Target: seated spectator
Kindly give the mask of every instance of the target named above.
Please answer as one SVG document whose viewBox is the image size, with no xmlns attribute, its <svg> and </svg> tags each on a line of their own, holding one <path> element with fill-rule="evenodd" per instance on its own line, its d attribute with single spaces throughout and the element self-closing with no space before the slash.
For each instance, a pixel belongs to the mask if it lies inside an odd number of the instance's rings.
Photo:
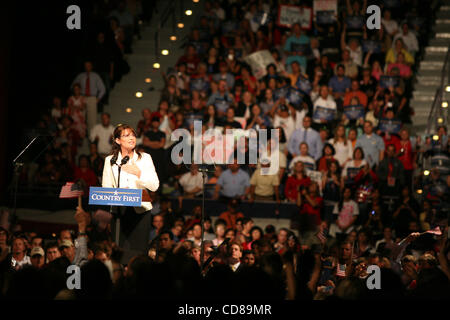
<svg viewBox="0 0 450 320">
<path fill-rule="evenodd" d="M 341 96 L 341 92 L 336 90 L 342 90 L 333 84 L 333 77 L 330 81 L 331 87 L 330 85 L 331 90 L 325 86 L 320 87 L 320 95 L 314 103 L 313 112 L 313 120 L 315 124 L 325 124 L 329 127 L 331 127 L 332 121 L 336 119 L 337 109 L 335 99 L 339 99 Z M 333 96 L 329 94 L 329 90 L 333 95 Z M 340 79 L 336 81 L 341 81 Z"/>
<path fill-rule="evenodd" d="M 399 71 L 399 75 L 403 78 L 407 79 L 411 77 L 412 75 L 412 71 L 410 65 L 406 64 L 405 62 L 405 58 L 404 54 L 401 52 L 397 54 L 397 57 L 395 63 L 390 63 L 388 66 L 387 71 L 388 75 L 396 67 Z"/>
<path fill-rule="evenodd" d="M 183 196 L 188 197 L 199 196 L 202 194 L 203 186 L 203 177 L 202 173 L 198 171 L 198 164 L 191 164 L 191 168 L 190 172 L 185 174 L 180 177 L 179 183 L 183 189 Z"/>
<path fill-rule="evenodd" d="M 362 147 L 358 147 L 354 149 L 353 153 L 352 160 L 348 161 L 343 168 L 342 173 L 342 179 L 345 185 L 353 184 L 355 176 L 362 170 L 362 169 L 367 163 L 364 159 L 364 153 Z"/>
<path fill-rule="evenodd" d="M 361 147 L 365 155 L 365 159 L 371 167 L 372 166 L 376 165 L 383 160 L 384 156 L 384 152 L 385 146 L 383 140 L 377 134 L 373 133 L 373 126 L 371 122 L 365 120 L 364 127 L 364 134 L 359 137 L 356 143 L 355 147 Z"/>
<path fill-rule="evenodd" d="M 359 81 L 355 79 L 351 81 L 351 90 L 345 93 L 343 104 L 345 106 L 351 105 L 350 104 L 351 100 L 353 97 L 357 97 L 360 104 L 364 106 L 365 109 L 367 106 L 368 100 L 367 96 L 364 92 L 360 90 L 359 83 Z"/>
<path fill-rule="evenodd" d="M 89 157 L 86 155 L 80 155 L 79 160 L 79 166 L 75 168 L 74 179 L 77 180 L 82 180 L 84 183 L 85 190 L 83 191 L 86 197 L 89 193 L 89 187 L 98 185 L 98 181 L 97 177 L 95 173 L 92 169 L 90 165 Z"/>
<path fill-rule="evenodd" d="M 227 85 L 225 80 L 219 80 L 218 83 L 218 92 L 215 93 L 210 96 L 207 102 L 208 107 L 209 106 L 213 105 L 216 109 L 218 118 L 219 117 L 221 117 L 225 115 L 227 110 L 231 105 L 233 103 L 233 99 L 231 95 L 228 90 Z"/>
<path fill-rule="evenodd" d="M 291 113 L 290 115 L 289 109 L 286 105 L 282 103 L 282 98 L 273 105 L 271 112 L 270 110 L 270 115 L 273 119 L 273 128 L 279 128 L 279 127 L 283 128 L 283 133 L 288 141 L 292 135 L 295 129 L 295 120 Z"/>
<path fill-rule="evenodd" d="M 254 103 L 251 107 L 250 114 L 248 118 L 246 120 L 247 123 L 246 130 L 251 129 L 259 130 L 260 129 L 266 129 L 270 126 L 270 122 L 269 118 L 264 115 L 259 105 L 255 104 Z"/>
<path fill-rule="evenodd" d="M 223 127 L 227 127 L 228 126 L 235 129 L 242 129 L 242 124 L 235 120 L 235 113 L 234 109 L 230 107 L 230 108 L 227 109 L 226 114 L 226 118 L 221 122 L 221 126 Z"/>
<path fill-rule="evenodd" d="M 342 61 L 341 61 L 335 66 L 334 71 L 334 75 L 338 75 L 339 71 L 339 67 L 343 66 L 343 72 L 342 76 L 345 76 L 345 78 L 355 79 L 358 75 L 358 67 L 353 61 L 350 55 L 350 50 L 346 49 L 342 51 Z M 350 84 L 347 86 L 350 87 Z"/>
<path fill-rule="evenodd" d="M 222 80 L 226 82 L 227 88 L 231 89 L 234 87 L 235 79 L 233 75 L 229 72 L 228 71 L 228 67 L 226 63 L 222 61 L 222 62 L 219 63 L 219 72 L 213 75 L 213 81 L 217 82 L 218 84 L 219 82 L 219 89 L 220 87 L 220 81 Z"/>
<path fill-rule="evenodd" d="M 286 41 L 284 46 L 284 50 L 287 56 L 286 65 L 289 66 L 292 62 L 297 61 L 301 67 L 304 73 L 306 72 L 307 66 L 307 60 L 304 52 L 297 49 L 298 45 L 308 45 L 309 47 L 310 40 L 308 36 L 304 34 L 304 32 L 299 24 L 297 23 L 292 26 L 292 34 Z"/>
<path fill-rule="evenodd" d="M 197 54 L 195 46 L 189 43 L 186 47 L 185 55 L 181 56 L 178 60 L 176 64 L 179 65 L 182 63 L 186 64 L 187 69 L 186 72 L 189 76 L 193 74 L 194 74 L 197 69 L 197 67 L 200 62 L 200 60 Z"/>
<path fill-rule="evenodd" d="M 104 160 L 104 158 L 99 155 L 98 151 L 97 144 L 93 143 L 90 143 L 90 147 L 89 162 L 92 169 L 97 177 L 101 177 L 103 172 Z"/>
<path fill-rule="evenodd" d="M 196 223 L 191 227 L 192 231 L 192 237 L 187 238 L 186 240 L 192 241 L 194 244 L 194 246 L 196 246 L 200 247 L 202 242 L 202 228 L 200 223 Z"/>
</svg>

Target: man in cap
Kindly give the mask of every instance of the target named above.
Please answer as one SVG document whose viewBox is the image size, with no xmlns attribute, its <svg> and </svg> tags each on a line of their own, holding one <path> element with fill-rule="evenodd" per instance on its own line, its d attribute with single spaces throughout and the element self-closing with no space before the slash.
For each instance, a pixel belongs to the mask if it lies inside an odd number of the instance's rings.
<svg viewBox="0 0 450 320">
<path fill-rule="evenodd" d="M 40 268 L 44 265 L 45 260 L 44 257 L 44 253 L 45 255 L 43 248 L 39 247 L 33 247 L 30 254 L 31 258 L 31 262 L 32 266 L 39 269 Z"/>
</svg>

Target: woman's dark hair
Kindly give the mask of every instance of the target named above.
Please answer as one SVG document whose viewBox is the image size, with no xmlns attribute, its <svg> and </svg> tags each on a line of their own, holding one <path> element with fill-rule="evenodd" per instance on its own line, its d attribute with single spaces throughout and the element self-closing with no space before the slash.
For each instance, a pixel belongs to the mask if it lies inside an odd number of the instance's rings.
<svg viewBox="0 0 450 320">
<path fill-rule="evenodd" d="M 351 187 L 347 186 L 345 187 L 344 188 L 342 194 L 341 198 L 340 196 L 340 202 L 339 200 L 338 207 L 339 211 L 341 211 L 343 207 L 344 198 L 344 194 L 347 189 L 351 191 L 350 199 L 353 199 L 353 189 Z"/>
<path fill-rule="evenodd" d="M 327 177 L 330 178 L 331 178 L 331 169 L 330 171 L 331 165 L 335 164 L 337 168 L 336 173 L 335 173 L 338 177 L 338 179 L 340 179 L 341 169 L 338 163 L 339 162 L 327 160 L 327 169 L 328 169 L 327 173 Z"/>
<path fill-rule="evenodd" d="M 363 149 L 360 147 L 356 147 L 353 152 L 353 159 L 355 158 L 355 154 L 358 149 L 360 151 L 362 156 L 361 159 L 365 159 L 363 158 L 365 157 Z"/>
<path fill-rule="evenodd" d="M 113 157 L 117 157 L 121 149 L 119 144 L 117 144 L 115 140 L 120 138 L 122 134 L 122 132 L 128 129 L 133 133 L 135 137 L 137 136 L 136 131 L 131 126 L 124 124 L 119 124 L 115 129 L 113 135 L 112 150 L 111 155 L 112 153 Z M 135 146 L 133 151 L 137 153 L 139 160 L 142 156 L 141 153 L 137 151 Z"/>
<path fill-rule="evenodd" d="M 260 232 L 261 236 L 262 239 L 264 235 L 263 229 L 258 226 L 253 226 L 255 227 L 252 227 L 250 231 L 250 234 L 251 236 L 254 230 L 258 230 Z"/>
<path fill-rule="evenodd" d="M 325 154 L 325 148 L 329 147 L 332 151 L 332 155 L 335 155 L 335 149 L 333 145 L 329 143 L 326 143 L 323 148 L 323 152 L 321 153 Z"/>
</svg>

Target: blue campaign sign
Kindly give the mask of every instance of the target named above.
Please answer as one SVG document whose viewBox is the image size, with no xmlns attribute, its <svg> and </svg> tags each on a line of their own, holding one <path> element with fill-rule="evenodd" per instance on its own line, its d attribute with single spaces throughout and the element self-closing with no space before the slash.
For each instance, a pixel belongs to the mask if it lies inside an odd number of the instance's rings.
<svg viewBox="0 0 450 320">
<path fill-rule="evenodd" d="M 104 205 L 123 206 L 127 206 L 140 207 L 142 200 L 142 189 L 113 188 L 90 187 L 89 196 L 89 205 Z"/>
<path fill-rule="evenodd" d="M 364 113 L 365 115 L 364 108 L 362 105 L 350 105 L 348 106 L 344 106 L 344 113 L 346 117 L 350 120 L 356 120 L 354 119 L 364 118 Z"/>
<path fill-rule="evenodd" d="M 400 78 L 395 76 L 381 76 L 380 79 L 379 86 L 383 88 L 395 87 L 399 86 L 400 82 Z"/>
<path fill-rule="evenodd" d="M 379 128 L 382 132 L 395 133 L 395 134 L 399 132 L 401 128 L 402 123 L 400 120 L 388 119 L 381 119 L 379 122 Z"/>
<path fill-rule="evenodd" d="M 364 53 L 371 51 L 374 53 L 380 53 L 381 51 L 381 45 L 377 41 L 371 40 L 363 40 L 362 45 L 362 49 Z"/>
<path fill-rule="evenodd" d="M 317 11 L 316 14 L 316 22 L 321 25 L 328 24 L 333 24 L 336 20 L 335 16 L 335 12 L 334 10 L 330 10 L 328 11 Z"/>
<path fill-rule="evenodd" d="M 321 120 L 330 121 L 334 120 L 336 115 L 336 111 L 333 109 L 331 109 L 319 106 L 316 106 L 313 115 L 313 119 L 316 120 Z"/>
</svg>

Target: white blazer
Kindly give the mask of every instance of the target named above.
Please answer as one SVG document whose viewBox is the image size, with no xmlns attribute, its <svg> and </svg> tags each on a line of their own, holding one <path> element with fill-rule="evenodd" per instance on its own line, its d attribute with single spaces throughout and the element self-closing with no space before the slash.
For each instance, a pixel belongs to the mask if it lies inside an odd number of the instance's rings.
<svg viewBox="0 0 450 320">
<path fill-rule="evenodd" d="M 133 157 L 126 163 L 129 164 L 135 163 L 141 171 L 141 177 L 139 178 L 134 175 L 121 170 L 120 181 L 120 188 L 141 189 L 148 189 L 151 191 L 156 191 L 159 186 L 159 181 L 151 156 L 146 153 L 141 153 L 141 157 L 139 160 L 137 154 L 135 151 Z M 119 152 L 116 164 L 111 167 L 111 161 L 112 155 L 106 157 L 105 160 L 102 179 L 102 187 L 115 188 L 119 185 L 117 184 L 118 174 L 118 165 L 121 163 L 122 157 L 121 153 Z M 135 207 L 136 213 L 142 213 L 152 209 L 152 205 L 151 202 L 142 202 L 142 207 Z"/>
</svg>

